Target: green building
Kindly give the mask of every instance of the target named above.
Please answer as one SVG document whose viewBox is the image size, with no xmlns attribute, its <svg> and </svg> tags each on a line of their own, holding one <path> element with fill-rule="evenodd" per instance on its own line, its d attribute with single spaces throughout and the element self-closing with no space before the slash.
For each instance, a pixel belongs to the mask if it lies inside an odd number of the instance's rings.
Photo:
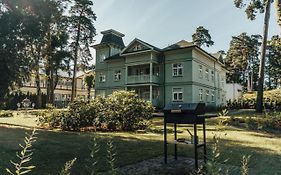
<svg viewBox="0 0 281 175">
<path fill-rule="evenodd" d="M 134 39 L 128 46 L 125 46 L 123 40 L 124 34 L 111 29 L 112 30 L 102 31 L 103 37 L 100 43 L 94 46 L 96 53 L 96 80 L 95 89 L 96 95 L 104 96 L 108 95 L 117 90 L 135 90 L 141 98 L 151 101 L 153 105 L 162 108 L 165 104 L 172 103 L 193 103 L 204 102 L 210 106 L 220 106 L 225 104 L 226 93 L 225 89 L 226 79 L 226 70 L 223 63 L 220 62 L 221 57 L 217 54 L 212 55 L 200 48 L 188 42 L 183 40 L 163 49 L 158 48 L 138 39 Z"/>
</svg>

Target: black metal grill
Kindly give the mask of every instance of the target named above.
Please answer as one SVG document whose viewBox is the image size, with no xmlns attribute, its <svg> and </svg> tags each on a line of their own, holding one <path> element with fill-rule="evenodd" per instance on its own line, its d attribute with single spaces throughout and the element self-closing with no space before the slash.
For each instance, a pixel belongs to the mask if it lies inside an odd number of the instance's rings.
<svg viewBox="0 0 281 175">
<path fill-rule="evenodd" d="M 180 104 L 169 104 L 165 106 L 164 111 L 164 162 L 167 163 L 167 143 L 168 145 L 167 138 L 167 123 L 173 123 L 174 125 L 174 141 L 170 143 L 174 144 L 175 159 L 177 160 L 177 144 L 183 143 L 186 144 L 193 144 L 194 146 L 195 168 L 198 168 L 198 148 L 203 147 L 204 149 L 204 160 L 206 163 L 206 140 L 205 121 L 205 117 L 202 115 L 205 114 L 206 109 L 205 108 L 205 103 L 184 103 Z M 191 136 L 189 141 L 189 139 L 187 139 L 177 138 L 177 124 L 193 124 L 193 127 L 194 131 L 192 136 L 192 133 L 188 130 Z M 203 127 L 203 141 L 204 142 L 200 143 L 197 135 L 197 125 L 202 123 Z"/>
</svg>

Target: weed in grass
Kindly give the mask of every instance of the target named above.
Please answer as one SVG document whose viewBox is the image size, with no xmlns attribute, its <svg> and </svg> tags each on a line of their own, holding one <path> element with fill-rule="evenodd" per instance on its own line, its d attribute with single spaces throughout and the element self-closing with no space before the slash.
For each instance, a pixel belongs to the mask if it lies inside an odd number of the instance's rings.
<svg viewBox="0 0 281 175">
<path fill-rule="evenodd" d="M 67 162 L 66 162 L 63 168 L 60 173 L 60 175 L 70 175 L 71 173 L 71 169 L 74 164 L 76 160 L 76 158 L 75 158 L 71 160 Z"/>
<path fill-rule="evenodd" d="M 117 172 L 115 167 L 115 163 L 116 159 L 115 160 L 116 155 L 116 151 L 112 140 L 108 140 L 107 145 L 108 146 L 107 153 L 107 160 L 111 170 L 111 174 L 113 175 L 117 175 Z"/>
<path fill-rule="evenodd" d="M 247 156 L 243 156 L 241 163 L 242 163 L 241 170 L 241 175 L 248 175 L 249 173 L 249 161 L 251 156 L 249 155 Z"/>
<path fill-rule="evenodd" d="M 36 141 L 36 139 L 35 135 L 37 134 L 35 129 L 34 129 L 31 134 L 26 133 L 27 136 L 26 136 L 24 140 L 25 144 L 24 146 L 20 144 L 19 145 L 22 149 L 22 150 L 19 154 L 17 151 L 16 156 L 17 156 L 19 160 L 17 163 L 11 160 L 10 161 L 12 165 L 13 165 L 15 169 L 13 170 L 6 168 L 7 173 L 8 173 L 11 175 L 19 175 L 26 174 L 32 171 L 35 167 L 35 166 L 29 164 L 32 158 L 31 157 L 33 154 L 32 149 L 31 151 L 32 143 Z"/>
<path fill-rule="evenodd" d="M 88 159 L 88 161 L 90 165 L 90 166 L 85 167 L 87 168 L 90 175 L 94 175 L 97 174 L 97 170 L 98 158 L 98 152 L 100 151 L 100 147 L 97 142 L 96 137 L 93 136 L 92 141 L 91 139 L 91 143 L 90 150 L 91 150 L 90 155 L 90 159 Z"/>
</svg>

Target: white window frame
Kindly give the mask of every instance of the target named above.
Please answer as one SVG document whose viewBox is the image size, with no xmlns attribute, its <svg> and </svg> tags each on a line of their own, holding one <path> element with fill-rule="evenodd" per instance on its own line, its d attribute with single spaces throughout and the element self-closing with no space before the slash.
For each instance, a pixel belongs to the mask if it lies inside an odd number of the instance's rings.
<svg viewBox="0 0 281 175">
<path fill-rule="evenodd" d="M 203 102 L 203 89 L 199 89 L 199 101 L 202 102 Z"/>
<path fill-rule="evenodd" d="M 224 87 L 224 76 L 221 76 L 221 87 Z"/>
<path fill-rule="evenodd" d="M 202 80 L 203 76 L 203 66 L 201 65 L 199 65 L 199 78 L 201 78 Z"/>
<path fill-rule="evenodd" d="M 102 73 L 100 73 L 99 78 L 99 82 L 103 83 L 106 82 L 106 75 Z"/>
<path fill-rule="evenodd" d="M 209 80 L 209 69 L 207 67 L 205 70 L 205 77 L 208 82 Z"/>
<path fill-rule="evenodd" d="M 215 71 L 213 70 L 211 70 L 211 80 L 214 81 L 215 77 Z"/>
<path fill-rule="evenodd" d="M 211 96 L 211 102 L 215 102 L 215 91 L 213 89 Z"/>
<path fill-rule="evenodd" d="M 105 58 L 106 58 L 105 54 L 101 54 L 100 56 L 100 60 L 99 58 L 100 62 L 104 62 Z"/>
<path fill-rule="evenodd" d="M 172 73 L 173 77 L 176 77 L 183 76 L 183 64 L 181 63 L 173 63 L 172 66 Z"/>
<path fill-rule="evenodd" d="M 120 81 L 121 79 L 121 70 L 116 70 L 114 73 L 114 81 Z"/>
<path fill-rule="evenodd" d="M 210 101 L 209 100 L 209 96 L 210 92 L 209 90 L 205 90 L 205 94 L 206 102 Z"/>
<path fill-rule="evenodd" d="M 172 98 L 173 102 L 182 102 L 183 101 L 183 97 L 184 91 L 183 93 L 183 88 L 178 87 L 174 87 L 173 89 L 172 87 Z M 176 99 L 175 97 L 176 95 Z M 181 100 L 180 98 L 181 96 Z"/>
</svg>

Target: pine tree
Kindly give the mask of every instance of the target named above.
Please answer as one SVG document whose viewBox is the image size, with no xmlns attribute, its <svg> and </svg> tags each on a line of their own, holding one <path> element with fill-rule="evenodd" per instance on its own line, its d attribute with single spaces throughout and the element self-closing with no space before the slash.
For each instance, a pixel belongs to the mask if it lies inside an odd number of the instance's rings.
<svg viewBox="0 0 281 175">
<path fill-rule="evenodd" d="M 192 40 L 193 44 L 197 45 L 199 47 L 205 46 L 208 47 L 212 46 L 215 43 L 212 41 L 211 34 L 210 36 L 209 31 L 202 26 L 201 26 L 197 27 L 197 28 L 195 32 L 192 36 Z"/>
<path fill-rule="evenodd" d="M 96 19 L 96 16 L 92 9 L 93 3 L 91 0 L 74 0 L 69 13 L 70 14 L 69 21 L 70 27 L 69 27 L 73 42 L 71 44 L 73 59 L 74 67 L 73 65 L 72 90 L 71 101 L 73 101 L 76 96 L 76 87 L 77 85 L 76 80 L 76 76 L 78 69 L 78 63 L 88 66 L 90 60 L 92 60 L 92 56 L 89 49 L 94 37 L 96 34 L 96 30 L 93 23 Z"/>
</svg>

